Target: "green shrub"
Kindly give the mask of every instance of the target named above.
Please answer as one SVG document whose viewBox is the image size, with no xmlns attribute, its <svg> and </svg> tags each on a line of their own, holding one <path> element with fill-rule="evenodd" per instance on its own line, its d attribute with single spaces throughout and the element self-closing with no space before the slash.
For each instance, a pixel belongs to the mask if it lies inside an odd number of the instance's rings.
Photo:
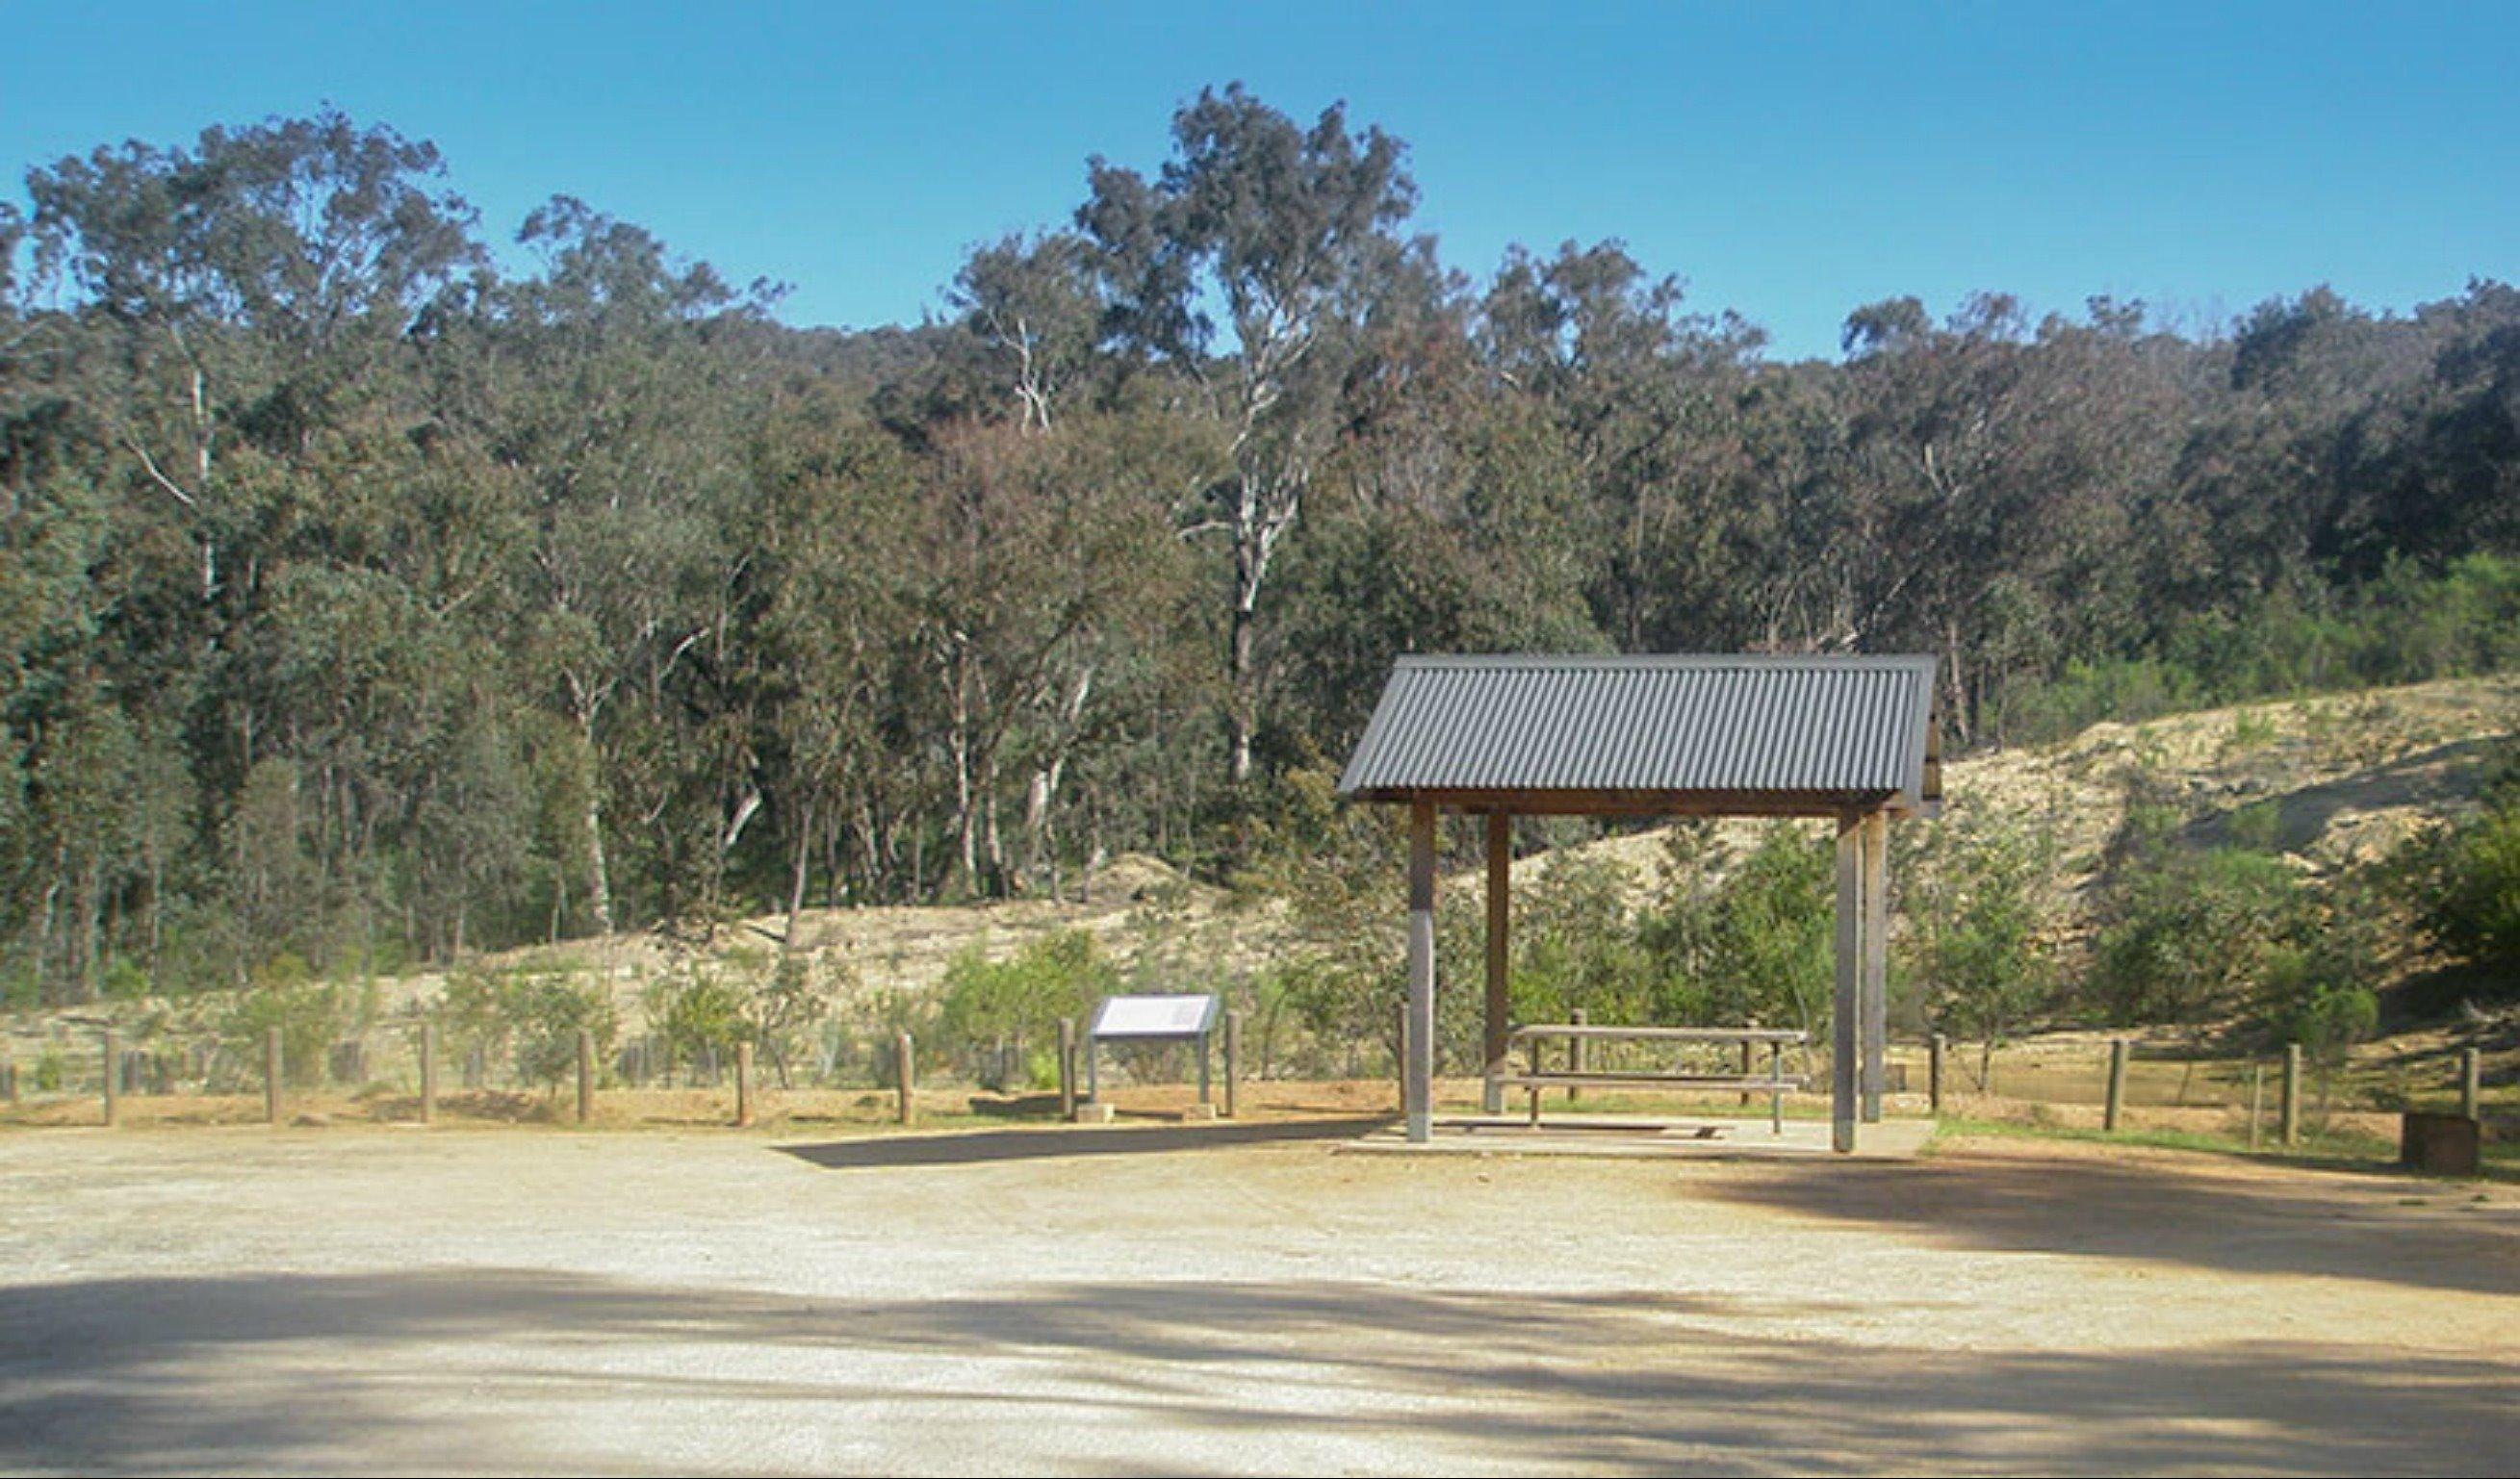
<svg viewBox="0 0 2520 1479">
<path fill-rule="evenodd" d="M 129 956 L 117 956 L 105 966 L 100 985 L 101 995 L 109 1001 L 134 1001 L 153 994 L 154 983 L 149 973 L 139 961 Z"/>
<path fill-rule="evenodd" d="M 1024 1048 L 1054 1032 L 1060 1017 L 1083 1018 L 1102 998 L 1117 989 L 1120 975 L 1091 934 L 1071 928 L 1043 935 L 1003 960 L 992 961 L 978 944 L 960 952 L 947 966 L 938 1013 L 939 1051 L 976 1074 L 985 1086 L 1001 1089 L 1026 1061 Z"/>
<path fill-rule="evenodd" d="M 2500 976 L 2507 983 L 2520 980 L 2520 802 L 2506 802 L 2468 818 L 2438 826 L 2409 843 L 2399 859 L 2401 884 L 2430 936 L 2444 952 Z"/>
<path fill-rule="evenodd" d="M 618 1017 L 608 991 L 594 982 L 578 982 L 558 973 L 524 975 L 514 982 L 507 1008 L 516 1033 L 515 1063 L 518 1075 L 528 1082 L 555 1088 L 575 1072 L 579 1032 L 590 1033 L 598 1059 L 608 1054 L 618 1033 Z"/>
<path fill-rule="evenodd" d="M 487 1054 L 506 1053 L 520 1079 L 553 1088 L 575 1073 L 577 1033 L 591 1032 L 599 1054 L 607 1053 L 618 1035 L 618 1017 L 608 991 L 599 982 L 584 981 L 567 968 L 517 968 L 492 971 L 467 970 L 450 973 L 438 1008 L 451 1034 Z"/>
<path fill-rule="evenodd" d="M 1683 878 L 1643 927 L 1643 943 L 1664 964 L 1654 1019 L 1678 1022 L 1733 1023 L 1753 1017 L 1771 1025 L 1799 1027 L 1817 1040 L 1828 1027 L 1835 972 L 1832 852 L 1829 842 L 1799 827 L 1778 826 L 1718 884 L 1709 889 Z"/>
<path fill-rule="evenodd" d="M 745 993 L 722 971 L 685 960 L 670 968 L 647 989 L 645 1002 L 651 1031 L 664 1043 L 669 1062 L 697 1062 L 706 1055 L 730 1054 L 748 1032 Z"/>
<path fill-rule="evenodd" d="M 2312 1062 L 2329 1068 L 2340 1066 L 2354 1046 L 2368 1038 L 2378 1025 L 2378 1002 L 2374 991 L 2341 971 L 2336 961 L 2297 945 L 2285 944 L 2271 950 L 2264 961 L 2261 988 L 2263 1020 L 2279 1040 L 2299 1043 Z"/>
<path fill-rule="evenodd" d="M 259 1066 L 268 1032 L 276 1026 L 281 1034 L 284 1077 L 293 1085 L 312 1086 L 321 1083 L 335 1044 L 361 1024 L 360 995 L 348 986 L 291 979 L 293 972 L 284 963 L 279 976 L 235 997 L 219 1023 L 222 1040 L 242 1061 Z"/>
<path fill-rule="evenodd" d="M 2106 887 L 2090 983 L 2093 1004 L 2112 1023 L 2180 1025 L 2197 1037 L 2253 1007 L 2272 953 L 2304 925 L 2304 900 L 2298 880 L 2282 862 L 2260 853 L 2226 847 L 2198 854 L 2148 848 L 2117 871 Z"/>
<path fill-rule="evenodd" d="M 1908 924 L 1897 963 L 1920 996 L 1925 1017 L 1934 1029 L 1981 1044 L 1981 1082 L 1990 1070 L 1995 1050 L 2030 1023 L 2049 1003 L 2055 989 L 2052 956 L 2042 930 L 2041 898 L 2054 871 L 2053 838 L 2021 824 L 1957 817 L 1929 830 L 1906 871 L 1905 915 Z"/>
<path fill-rule="evenodd" d="M 1550 856 L 1549 866 L 1517 890 L 1510 929 L 1508 986 L 1513 1018 L 1522 1021 L 1564 1022 L 1580 1008 L 1597 1023 L 1641 1023 L 1656 1019 L 1659 964 L 1644 946 L 1632 904 L 1638 882 L 1633 869 L 1613 858 L 1566 850 Z M 1464 936 L 1457 945 L 1449 941 L 1441 959 L 1473 963 L 1485 960 L 1484 898 L 1466 894 L 1460 901 Z M 1478 990 L 1452 992 L 1474 1009 L 1469 1040 L 1478 1040 Z"/>
</svg>

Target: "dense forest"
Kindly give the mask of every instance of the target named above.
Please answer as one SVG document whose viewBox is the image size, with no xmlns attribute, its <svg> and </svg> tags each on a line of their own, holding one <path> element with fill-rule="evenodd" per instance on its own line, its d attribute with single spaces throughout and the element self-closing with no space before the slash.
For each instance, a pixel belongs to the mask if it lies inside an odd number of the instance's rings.
<svg viewBox="0 0 2520 1479">
<path fill-rule="evenodd" d="M 2403 315 L 2366 311 L 2317 286 L 2226 323 L 2169 323 L 2135 301 L 2042 318 L 1994 291 L 1936 314 L 1912 297 L 1853 307 L 1839 361 L 1780 362 L 1740 316 L 1705 310 L 1615 241 L 1514 249 L 1476 276 L 1419 230 L 1405 145 L 1334 108 L 1307 124 L 1232 86 L 1184 105 L 1162 160 L 1086 162 L 1073 218 L 973 247 L 927 323 L 859 332 L 783 327 L 775 285 L 737 286 L 633 224 L 557 196 L 497 255 L 431 146 L 337 113 L 209 130 L 189 146 L 117 145 L 32 168 L 0 214 L 0 980 L 18 1003 L 248 981 L 283 958 L 334 969 L 646 926 L 700 930 L 738 911 L 1071 889 L 1099 858 L 1143 848 L 1212 878 L 1236 876 L 1353 741 L 1394 653 L 1429 650 L 1928 650 L 1940 655 L 1955 748 L 2019 742 L 2188 703 L 2486 670 L 2520 661 L 2520 291 L 2490 280 Z"/>
</svg>

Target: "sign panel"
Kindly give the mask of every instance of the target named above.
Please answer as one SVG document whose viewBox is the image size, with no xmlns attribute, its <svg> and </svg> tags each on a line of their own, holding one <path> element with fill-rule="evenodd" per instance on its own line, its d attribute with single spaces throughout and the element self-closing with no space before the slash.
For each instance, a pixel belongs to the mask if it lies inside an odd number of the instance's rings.
<svg viewBox="0 0 2520 1479">
<path fill-rule="evenodd" d="M 1217 1011 L 1218 1000 L 1214 995 L 1191 995 L 1113 996 L 1102 1001 L 1090 1031 L 1097 1039 L 1135 1039 L 1194 1038 L 1207 1031 Z"/>
</svg>

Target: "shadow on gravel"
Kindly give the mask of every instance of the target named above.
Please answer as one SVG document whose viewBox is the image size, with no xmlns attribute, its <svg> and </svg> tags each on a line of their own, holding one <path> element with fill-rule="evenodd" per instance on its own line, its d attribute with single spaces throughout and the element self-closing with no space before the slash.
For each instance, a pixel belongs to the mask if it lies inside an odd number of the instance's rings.
<svg viewBox="0 0 2520 1479">
<path fill-rule="evenodd" d="M 1388 1115 L 1337 1119 L 1056 1128 L 866 1137 L 812 1144 L 778 1146 L 785 1153 L 826 1169 L 846 1169 L 964 1165 L 1033 1159 L 1145 1154 L 1227 1148 L 1278 1143 L 1356 1140 L 1389 1124 Z"/>
<path fill-rule="evenodd" d="M 2232 1172 L 2208 1159 L 2192 1169 L 2163 1162 L 2035 1155 L 1971 1156 L 1964 1150 L 1895 1168 L 1859 1163 L 1768 1174 L 1758 1171 L 1686 1188 L 1688 1197 L 1705 1196 L 1891 1231 L 1925 1241 L 1994 1251 L 2079 1255 L 2184 1265 L 2239 1274 L 2317 1277 L 2487 1295 L 2520 1296 L 2520 1233 L 2508 1205 L 2478 1202 L 2482 1184 L 2379 1174 L 2267 1176 Z M 2430 1216 L 2408 1217 L 2408 1205 L 2430 1208 Z"/>
<path fill-rule="evenodd" d="M 0 1290 L 0 1468 L 22 1469 L 604 1470 L 808 1465 L 823 1439 L 852 1435 L 852 1466 L 900 1472 L 990 1462 L 1003 1468 L 1297 1468 L 1327 1460 L 1380 1470 L 1835 1472 L 2464 1472 L 2498 1467 L 2520 1447 L 2513 1366 L 2378 1344 L 2235 1343 L 2191 1350 L 1942 1349 L 1883 1339 L 1920 1290 L 1846 1304 L 1622 1292 L 1430 1290 L 1361 1281 L 1079 1281 L 900 1300 L 852 1300 L 729 1287 L 682 1288 L 566 1273 L 496 1270 L 86 1281 Z M 1853 1325 L 1873 1331 L 1853 1341 L 1821 1332 Z"/>
</svg>

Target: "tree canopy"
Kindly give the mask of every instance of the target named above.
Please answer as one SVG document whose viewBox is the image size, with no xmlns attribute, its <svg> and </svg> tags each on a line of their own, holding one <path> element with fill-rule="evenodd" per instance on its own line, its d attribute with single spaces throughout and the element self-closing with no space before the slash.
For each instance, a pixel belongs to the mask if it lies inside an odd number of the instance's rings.
<svg viewBox="0 0 2520 1479">
<path fill-rule="evenodd" d="M 783 327 L 773 285 L 737 286 L 644 229 L 563 195 L 527 214 L 501 257 L 432 146 L 331 111 L 39 163 L 0 213 L 0 983 L 20 1002 L 257 979 L 284 960 L 353 968 L 629 927 L 705 928 L 737 912 L 1072 888 L 1101 859 L 1135 848 L 1219 877 L 1290 829 L 1357 733 L 1395 653 L 1437 650 L 1915 650 L 1940 654 L 1956 745 L 2006 743 L 2177 703 L 2498 667 L 2520 651 L 2520 291 L 2489 280 L 2403 316 L 2366 311 L 2315 285 L 2225 324 L 2173 326 L 2136 302 L 2043 318 L 1990 291 L 1940 316 L 1911 296 L 1852 308 L 1841 361 L 1779 362 L 1755 325 L 1691 302 L 1684 279 L 1609 241 L 1514 247 L 1481 276 L 1419 230 L 1406 146 L 1338 109 L 1293 118 L 1237 85 L 1203 91 L 1177 112 L 1164 158 L 1086 162 L 1073 217 L 974 245 L 931 321 L 858 333 Z"/>
</svg>

